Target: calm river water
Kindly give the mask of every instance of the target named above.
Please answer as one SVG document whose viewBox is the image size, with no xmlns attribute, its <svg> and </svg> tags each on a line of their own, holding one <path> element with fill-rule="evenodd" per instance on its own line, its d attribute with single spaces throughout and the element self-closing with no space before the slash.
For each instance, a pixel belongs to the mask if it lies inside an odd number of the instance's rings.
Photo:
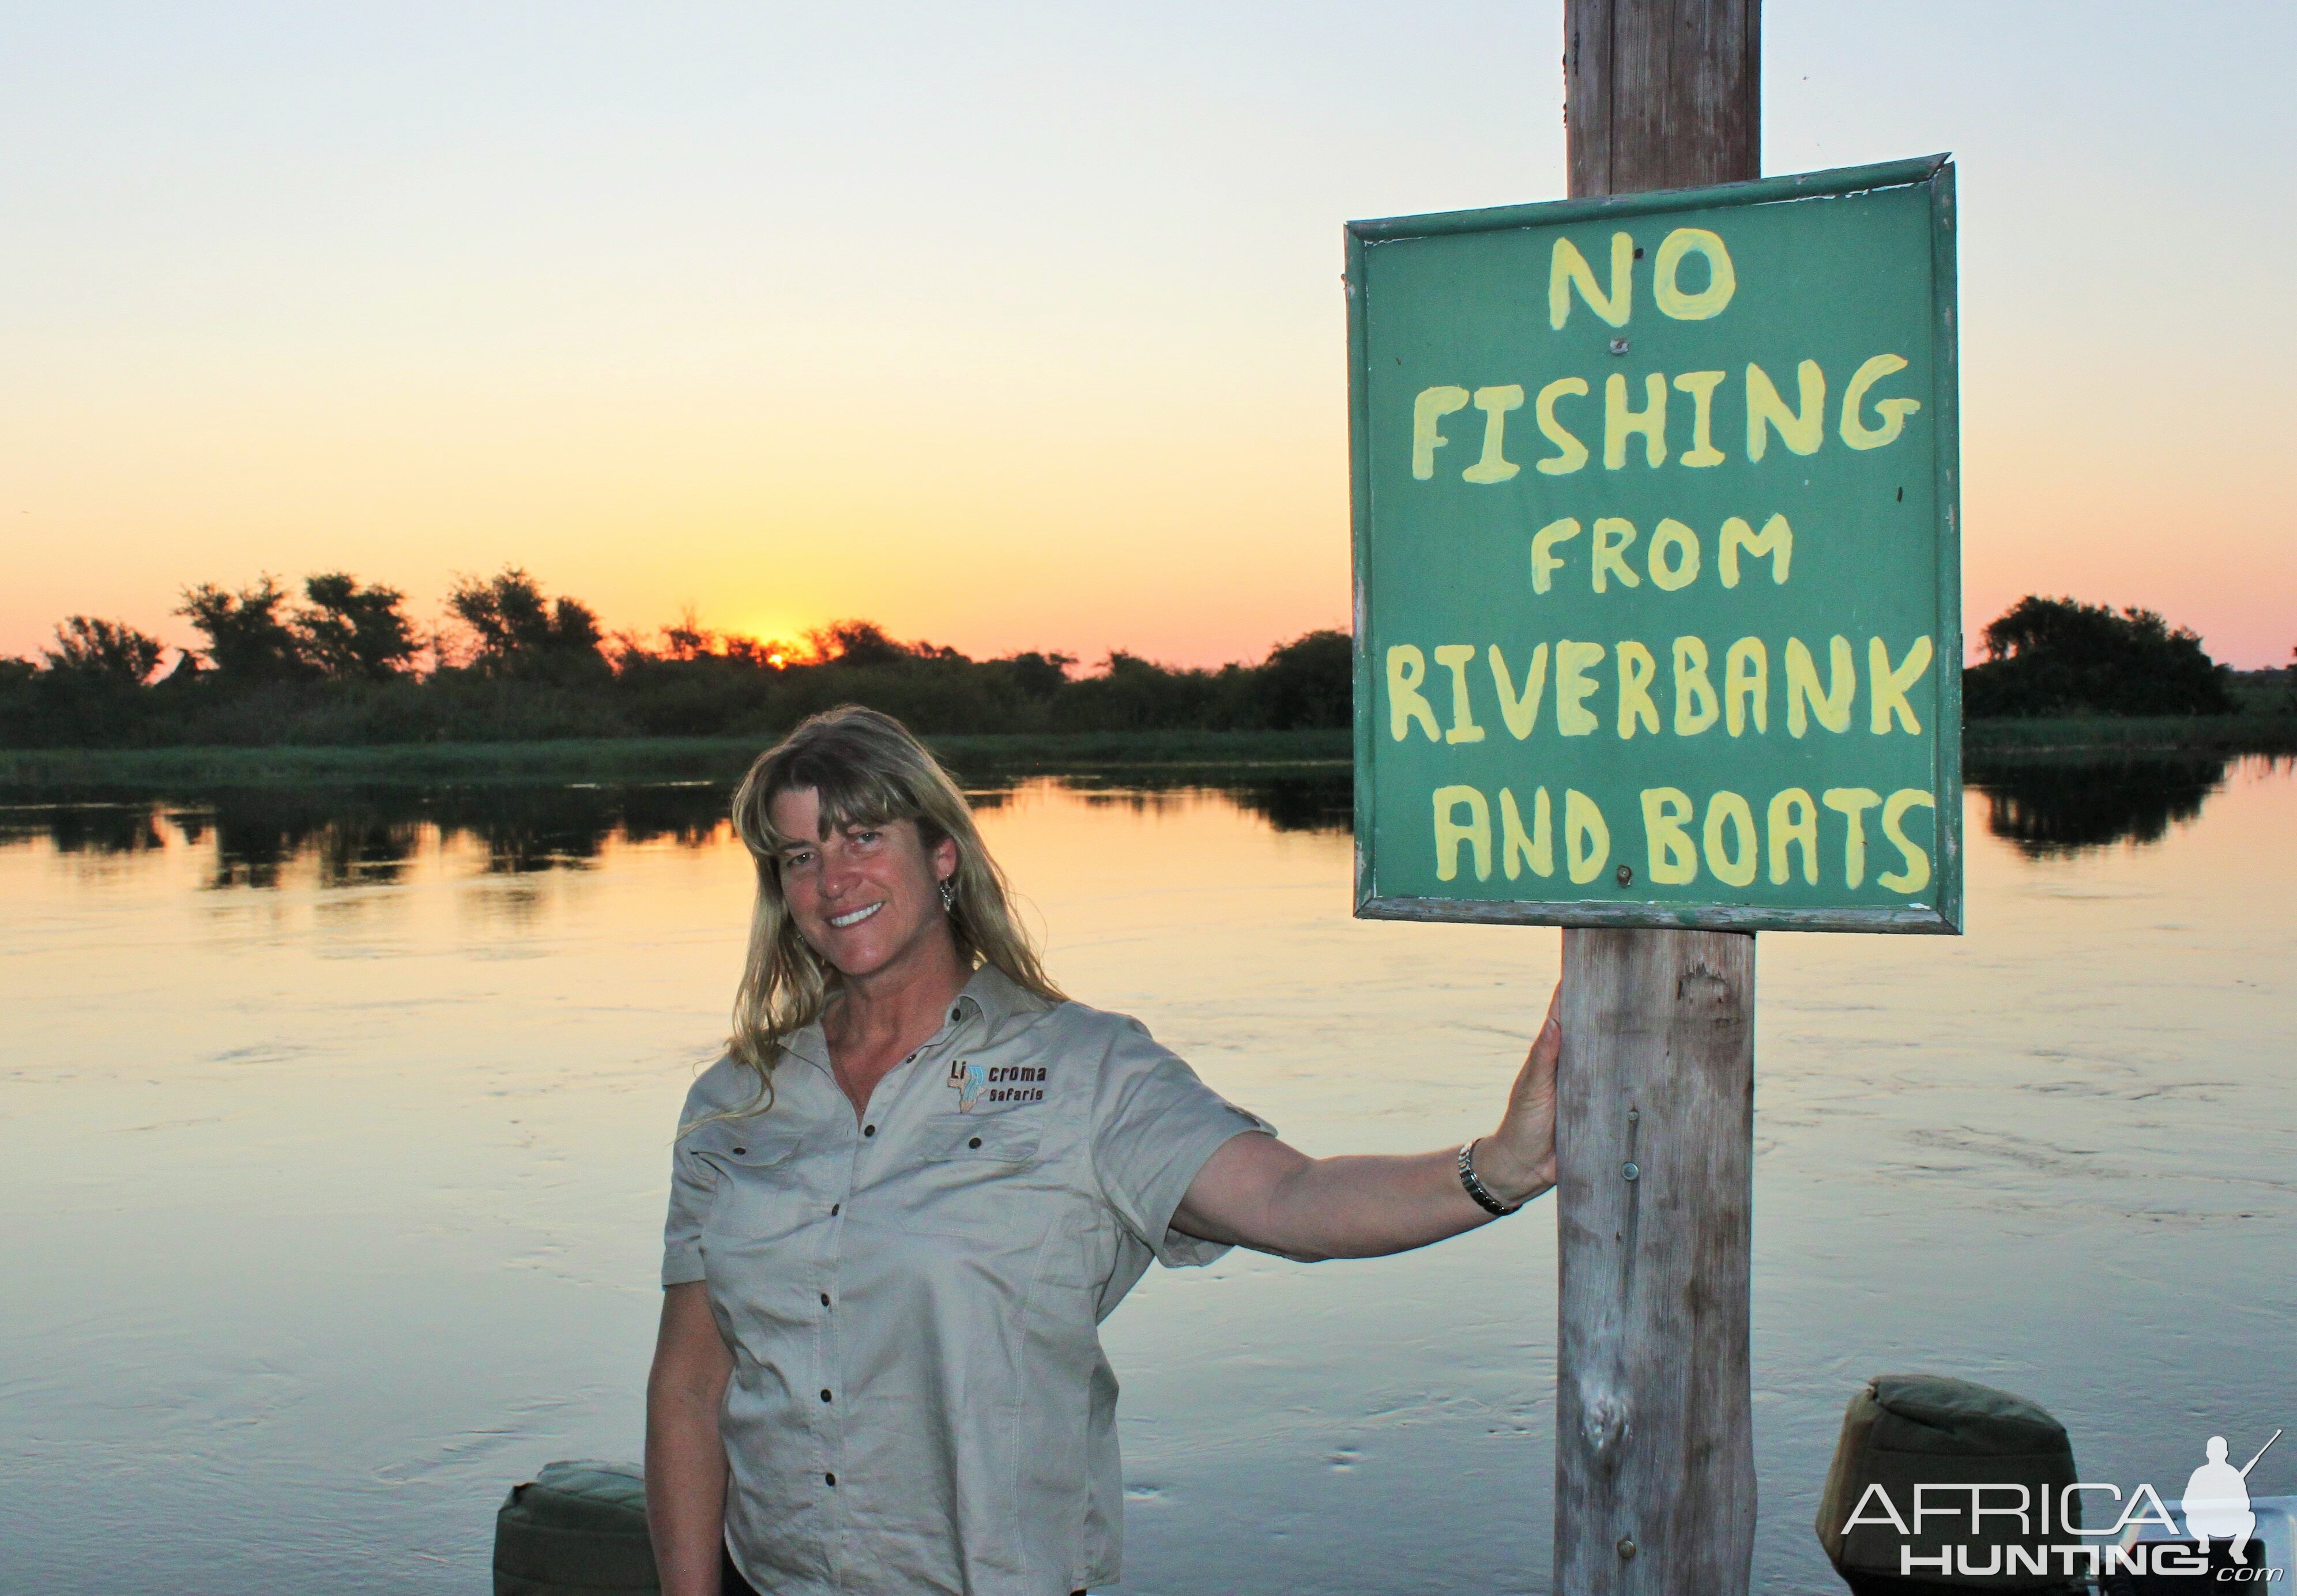
<svg viewBox="0 0 2297 1596">
<path fill-rule="evenodd" d="M 637 1456 L 671 1124 L 687 1083 L 720 1034 L 741 950 L 746 865 L 707 786 L 10 802 L 0 812 L 0 1592 L 218 1596 L 485 1592 L 493 1514 L 506 1488 L 553 1458 Z M 2297 924 L 2297 777 L 2252 761 L 2036 775 L 1971 793 L 1968 937 L 1765 936 L 1761 943 L 1755 1302 L 1760 1590 L 1837 1591 L 1810 1526 L 1844 1401 L 1871 1373 L 1932 1369 L 2010 1386 L 2067 1422 L 2086 1477 L 2180 1485 L 2213 1433 L 2243 1456 L 2297 1414 L 2297 1106 L 2290 962 Z M 1129 1591 L 1144 1593 L 1544 1592 L 1549 1566 L 1554 1256 L 1545 1207 L 1412 1256 L 1307 1267 L 1238 1253 L 1207 1271 L 1154 1271 L 1106 1329 L 1124 1391 Z M 1556 933 L 1353 922 L 1344 784 L 1305 778 L 1248 788 L 1128 789 L 1040 779 L 983 791 L 984 829 L 1039 916 L 1057 977 L 1083 999 L 1138 1015 L 1220 1088 L 1314 1153 L 1443 1147 L 1487 1128 L 1557 970 Z M 2297 1447 L 2261 1462 L 2252 1492 L 2297 1491 Z"/>
</svg>

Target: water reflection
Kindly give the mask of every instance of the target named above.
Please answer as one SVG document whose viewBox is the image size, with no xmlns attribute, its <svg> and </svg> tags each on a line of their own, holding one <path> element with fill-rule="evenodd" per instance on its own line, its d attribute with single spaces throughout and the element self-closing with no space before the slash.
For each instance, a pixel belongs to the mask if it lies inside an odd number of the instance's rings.
<svg viewBox="0 0 2297 1596">
<path fill-rule="evenodd" d="M 276 888 L 286 870 L 309 854 L 321 886 L 391 884 L 417 851 L 421 828 L 417 819 L 393 814 L 358 796 L 318 795 L 292 791 L 259 791 L 232 794 L 204 809 L 176 810 L 169 817 L 193 845 L 213 832 L 213 864 L 207 884 L 210 888 Z"/>
<path fill-rule="evenodd" d="M 1353 830 L 1353 774 L 1345 771 L 1333 775 L 1310 775 L 1282 777 L 1230 791 L 1239 807 L 1264 819 L 1277 831 L 1344 834 Z"/>
<path fill-rule="evenodd" d="M 118 855 L 155 851 L 165 845 L 156 807 L 147 802 L 88 802 L 0 807 L 0 846 L 45 835 L 58 853 Z"/>
<path fill-rule="evenodd" d="M 301 868 L 324 889 L 396 884 L 426 845 L 454 851 L 468 844 L 484 874 L 509 877 L 592 868 L 609 846 L 666 841 L 687 850 L 708 846 L 726 825 L 731 786 L 716 781 L 627 786 L 258 788 L 210 791 L 188 802 L 87 796 L 75 801 L 0 803 L 0 846 L 44 837 L 59 855 L 130 856 L 164 849 L 171 833 L 193 849 L 212 843 L 210 887 L 269 889 Z M 2223 789 L 2233 758 L 2206 755 L 2164 755 L 2085 761 L 1977 761 L 1968 776 L 1984 799 L 1987 829 L 2032 860 L 2062 857 L 2121 843 L 2155 844 Z M 1087 804 L 1160 815 L 1211 790 L 1279 832 L 1342 835 L 1352 828 L 1353 775 L 1343 766 L 1236 780 L 1233 772 L 1185 769 L 1072 775 L 1060 781 Z M 1000 810 L 1029 777 L 989 775 L 967 793 L 977 810 Z"/>
<path fill-rule="evenodd" d="M 1969 780 L 1986 795 L 1988 830 L 2033 860 L 2065 856 L 2126 842 L 2144 845 L 2159 843 L 2174 826 L 2197 819 L 2206 801 L 2223 789 L 2232 759 L 2205 755 L 2169 755 L 2102 761 L 2008 763 L 1972 768 Z"/>
<path fill-rule="evenodd" d="M 0 1324 L 0 1591 L 146 1592 L 452 1596 L 485 1587 L 496 1506 L 548 1458 L 638 1455 L 670 1124 L 699 1063 L 714 1053 L 741 967 L 749 884 L 718 786 L 0 797 L 0 962 L 11 975 L 0 1039 L 0 1212 L 34 1216 L 12 1228 Z M 2297 1410 L 2297 1293 L 2285 1240 L 2297 1213 L 2297 1081 L 2286 1068 L 2297 775 L 2191 761 L 2175 782 L 2117 767 L 1972 772 L 1968 937 L 1780 936 L 1764 941 L 1753 1360 L 1761 1499 L 1754 1587 L 1767 1596 L 1838 1589 L 1810 1531 L 1846 1399 L 1868 1373 L 1912 1367 L 1968 1374 L 2041 1401 L 2069 1425 L 2087 1479 L 2184 1479 L 2202 1436 Z M 1353 1596 L 1448 1588 L 1542 1591 L 1550 1557 L 1555 1263 L 1552 1207 L 1413 1255 L 1308 1269 L 1240 1250 L 1207 1271 L 1156 1271 L 1107 1326 L 1128 1467 L 1125 1590 L 1149 1596 L 1280 1588 Z M 1453 1147 L 1487 1124 L 1556 966 L 1554 933 L 1351 919 L 1345 772 L 982 782 L 973 797 L 1069 991 L 1126 1013 L 1312 1153 Z M 2259 1493 L 2297 1490 L 2285 1445 L 2259 1463 Z"/>
<path fill-rule="evenodd" d="M 1239 781 L 1231 771 L 1178 769 L 1166 771 L 1062 777 L 1062 786 L 1082 794 L 1088 805 L 1119 805 L 1144 814 L 1160 812 L 1210 789 L 1278 831 L 1344 835 L 1353 829 L 1353 774 L 1347 767 L 1336 766 Z M 970 794 L 979 808 L 984 794 Z"/>
<path fill-rule="evenodd" d="M 59 855 L 126 856 L 164 849 L 171 833 L 185 846 L 212 850 L 211 888 L 276 888 L 289 870 L 308 864 L 317 884 L 328 888 L 394 884 L 431 838 L 442 849 L 471 843 L 487 874 L 510 876 L 589 867 L 613 841 L 640 844 L 665 840 L 688 849 L 707 845 L 726 819 L 727 791 L 712 783 L 612 787 L 564 787 L 236 789 L 202 793 L 195 802 L 78 801 L 0 805 L 0 846 L 44 838 Z"/>
<path fill-rule="evenodd" d="M 651 785 L 547 786 L 252 788 L 204 792 L 194 801 L 90 799 L 0 804 L 0 847 L 44 838 L 58 855 L 109 857 L 160 851 L 174 839 L 210 854 L 205 881 L 210 889 L 276 889 L 290 876 L 305 876 L 324 890 L 398 884 L 425 848 L 473 853 L 484 875 L 511 877 L 592 868 L 609 847 L 666 842 L 688 850 L 708 846 L 727 825 L 731 787 L 720 782 Z M 1157 810 L 1214 786 L 1278 830 L 1343 834 L 1350 828 L 1351 781 L 1346 769 L 1232 785 L 1190 773 L 1163 773 L 1149 781 L 1079 781 L 1088 802 Z M 1014 794 L 1010 781 L 967 792 L 976 810 L 1000 810 Z"/>
<path fill-rule="evenodd" d="M 2160 843 L 2172 827 L 2196 819 L 2206 800 L 2222 790 L 2236 756 L 2193 754 L 2078 761 L 1975 762 L 1968 773 L 1969 784 L 1985 795 L 1987 829 L 2033 860 L 2063 856 L 2126 842 L 2144 845 Z M 1213 789 L 1279 831 L 1345 835 L 1353 826 L 1353 777 L 1348 769 L 1339 768 L 1239 782 L 1203 772 L 1181 772 L 1156 778 L 1069 777 L 1063 785 L 1087 794 L 1089 802 L 1124 804 L 1147 813 L 1178 802 L 1182 790 Z"/>
</svg>

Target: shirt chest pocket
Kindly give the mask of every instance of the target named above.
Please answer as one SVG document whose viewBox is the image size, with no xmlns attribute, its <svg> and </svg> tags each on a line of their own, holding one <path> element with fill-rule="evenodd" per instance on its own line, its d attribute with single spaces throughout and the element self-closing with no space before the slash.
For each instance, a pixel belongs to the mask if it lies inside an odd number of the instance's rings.
<svg viewBox="0 0 2297 1596">
<path fill-rule="evenodd" d="M 693 1156 L 714 1168 L 716 1178 L 704 1233 L 741 1243 L 769 1241 L 791 1233 L 808 1217 L 805 1189 L 801 1178 L 800 1138 L 785 1131 L 763 1135 L 746 1130 L 737 1130 L 696 1144 Z"/>
<path fill-rule="evenodd" d="M 906 1229 L 933 1234 L 981 1238 L 1001 1238 L 1043 1197 L 1040 1119 L 1034 1115 L 1009 1114 L 978 1117 L 962 1116 L 933 1125 L 921 1139 L 916 1162 L 904 1174 L 901 1222 Z"/>
</svg>

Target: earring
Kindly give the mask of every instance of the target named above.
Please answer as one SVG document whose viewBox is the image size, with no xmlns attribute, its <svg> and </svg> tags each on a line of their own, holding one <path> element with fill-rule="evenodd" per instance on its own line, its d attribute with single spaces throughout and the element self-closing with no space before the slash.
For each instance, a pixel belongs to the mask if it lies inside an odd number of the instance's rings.
<svg viewBox="0 0 2297 1596">
<path fill-rule="evenodd" d="M 945 912 L 953 912 L 956 898 L 956 891 L 952 878 L 942 878 L 938 884 L 939 893 Z"/>
</svg>

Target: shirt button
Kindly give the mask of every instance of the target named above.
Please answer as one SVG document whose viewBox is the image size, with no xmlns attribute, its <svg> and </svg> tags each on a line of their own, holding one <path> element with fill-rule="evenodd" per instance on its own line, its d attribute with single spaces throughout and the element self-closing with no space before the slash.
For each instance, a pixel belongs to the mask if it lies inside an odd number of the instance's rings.
<svg viewBox="0 0 2297 1596">
<path fill-rule="evenodd" d="M 820 1304 L 826 1308 L 831 1306 L 831 1298 L 826 1292 L 819 1295 Z"/>
<path fill-rule="evenodd" d="M 833 1472 L 825 1474 L 825 1481 L 827 1485 L 834 1488 L 836 1484 L 836 1477 Z"/>
<path fill-rule="evenodd" d="M 831 1403 L 834 1395 L 829 1388 L 823 1388 L 819 1394 L 821 1401 L 826 1403 Z"/>
<path fill-rule="evenodd" d="M 836 1216 L 840 1213 L 842 1207 L 842 1204 L 833 1204 L 831 1211 L 832 1216 Z"/>
<path fill-rule="evenodd" d="M 746 1148 L 743 1147 L 736 1147 L 732 1148 L 732 1153 L 736 1156 L 745 1156 L 746 1153 Z"/>
<path fill-rule="evenodd" d="M 873 1125 L 866 1125 L 863 1131 L 865 1138 L 874 1137 L 877 1128 Z"/>
<path fill-rule="evenodd" d="M 960 1017 L 960 1009 L 953 1008 L 951 1013 L 950 1017 L 952 1022 L 958 1021 Z"/>
<path fill-rule="evenodd" d="M 983 1145 L 981 1137 L 975 1137 L 970 1139 L 967 1145 L 971 1148 L 978 1149 Z"/>
</svg>

